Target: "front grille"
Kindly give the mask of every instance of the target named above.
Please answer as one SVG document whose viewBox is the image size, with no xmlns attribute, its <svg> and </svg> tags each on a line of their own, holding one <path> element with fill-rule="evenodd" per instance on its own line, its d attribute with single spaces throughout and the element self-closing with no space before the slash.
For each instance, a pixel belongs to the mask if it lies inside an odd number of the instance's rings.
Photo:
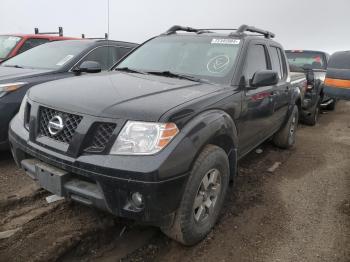
<svg viewBox="0 0 350 262">
<path fill-rule="evenodd" d="M 82 116 L 67 113 L 48 108 L 44 107 L 40 107 L 39 112 L 40 117 L 39 118 L 39 136 L 45 136 L 58 141 L 69 144 L 71 141 L 76 130 L 82 119 Z M 48 126 L 50 120 L 55 116 L 59 116 L 63 119 L 64 127 L 62 131 L 56 135 L 50 134 Z"/>
<path fill-rule="evenodd" d="M 93 133 L 93 138 L 91 142 L 87 148 L 84 150 L 87 152 L 102 152 L 105 148 L 111 137 L 115 128 L 116 128 L 116 124 L 112 123 L 98 123 Z"/>
</svg>

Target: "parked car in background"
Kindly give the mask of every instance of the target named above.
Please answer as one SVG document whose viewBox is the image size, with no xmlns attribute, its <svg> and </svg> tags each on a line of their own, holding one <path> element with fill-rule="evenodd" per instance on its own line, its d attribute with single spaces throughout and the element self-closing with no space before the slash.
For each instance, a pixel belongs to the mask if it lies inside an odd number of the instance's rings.
<svg viewBox="0 0 350 262">
<path fill-rule="evenodd" d="M 108 70 L 120 59 L 137 46 L 137 44 L 124 42 L 108 40 L 73 40 L 57 41 L 38 46 L 4 62 L 0 66 L 0 149 L 6 149 L 8 145 L 7 140 L 8 126 L 10 121 L 18 111 L 21 102 L 28 89 L 33 86 L 42 83 L 58 79 L 77 76 L 83 73 L 93 73 Z M 53 91 L 52 96 L 56 95 Z"/>
<path fill-rule="evenodd" d="M 56 34 L 55 32 L 41 33 L 39 31 L 36 27 L 35 30 L 35 34 L 12 34 L 0 35 L 0 62 L 9 58 L 13 57 L 30 49 L 37 46 L 48 42 L 73 39 L 78 39 L 76 38 L 63 36 L 63 30 L 61 26 Z"/>
<path fill-rule="evenodd" d="M 304 50 L 286 50 L 286 54 L 290 65 L 290 70 L 293 72 L 303 72 L 306 74 L 308 83 L 305 91 L 305 95 L 303 101 L 301 121 L 307 124 L 311 125 L 315 125 L 318 119 L 320 111 L 320 107 L 326 108 L 332 110 L 335 106 L 336 100 L 333 99 L 324 95 L 323 89 L 325 76 L 329 57 L 327 53 L 318 51 Z"/>
<path fill-rule="evenodd" d="M 186 245 L 193 245 L 205 237 L 216 223 L 227 193 L 229 181 L 234 179 L 237 168 L 237 161 L 271 136 L 275 144 L 282 148 L 291 148 L 294 144 L 301 102 L 299 85 L 304 85 L 306 78 L 297 81 L 290 75 L 283 47 L 272 39 L 275 35 L 267 31 L 243 25 L 236 31 L 227 34 L 185 27 L 174 26 L 165 33 L 148 41 L 128 55 L 115 67 L 113 72 L 49 82 L 30 89 L 16 117 L 12 120 L 9 135 L 12 150 L 16 163 L 44 188 L 53 193 L 90 206 L 95 206 L 119 216 L 160 226 L 165 234 Z"/>
<path fill-rule="evenodd" d="M 325 85 L 325 94 L 330 97 L 337 99 L 341 99 L 350 100 L 350 51 L 343 51 L 341 52 L 336 52 L 330 57 L 326 76 Z"/>
</svg>

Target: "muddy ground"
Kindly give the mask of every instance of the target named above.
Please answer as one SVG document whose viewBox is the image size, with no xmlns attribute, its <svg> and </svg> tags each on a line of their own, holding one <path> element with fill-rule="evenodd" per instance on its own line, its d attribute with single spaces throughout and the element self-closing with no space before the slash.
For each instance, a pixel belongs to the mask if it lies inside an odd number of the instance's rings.
<svg viewBox="0 0 350 262">
<path fill-rule="evenodd" d="M 0 153 L 0 233 L 12 230 L 12 236 L 0 240 L 0 261 L 96 261 L 100 262 L 119 261 L 278 261 L 333 261 L 350 262 L 350 102 L 341 102 L 335 112 L 327 112 L 321 116 L 320 123 L 314 127 L 300 126 L 296 147 L 288 151 L 276 149 L 267 142 L 260 147 L 264 150 L 260 154 L 253 152 L 240 161 L 240 169 L 235 184 L 230 190 L 222 216 L 218 224 L 204 241 L 193 247 L 184 247 L 168 239 L 155 228 L 135 225 L 128 221 L 121 221 L 105 213 L 65 201 L 47 204 L 44 198 L 50 194 L 41 190 L 17 168 L 8 153 Z M 266 171 L 276 162 L 282 163 L 274 172 Z"/>
</svg>

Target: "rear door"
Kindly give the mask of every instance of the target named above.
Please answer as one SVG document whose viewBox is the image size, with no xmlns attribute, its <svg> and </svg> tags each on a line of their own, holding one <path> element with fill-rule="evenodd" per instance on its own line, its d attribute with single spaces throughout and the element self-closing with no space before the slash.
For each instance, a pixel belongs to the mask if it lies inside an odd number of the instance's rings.
<svg viewBox="0 0 350 262">
<path fill-rule="evenodd" d="M 279 128 L 286 116 L 290 100 L 291 91 L 290 88 L 290 84 L 288 81 L 288 76 L 286 59 L 284 54 L 281 48 L 277 46 L 271 45 L 269 47 L 269 52 L 271 60 L 272 70 L 276 71 L 278 72 L 280 81 L 278 83 L 275 87 L 274 92 L 275 90 L 275 106 L 274 110 L 275 110 L 273 118 L 275 124 L 274 128 Z"/>
<path fill-rule="evenodd" d="M 274 126 L 275 94 L 275 86 L 264 86 L 253 89 L 250 86 L 250 82 L 257 71 L 264 70 L 271 70 L 271 62 L 268 53 L 268 49 L 264 42 L 255 41 L 249 44 L 246 60 L 244 72 L 243 74 L 246 84 L 242 101 L 242 116 L 240 120 L 239 130 L 240 144 L 240 156 L 246 153 L 263 141 L 271 131 Z"/>
</svg>

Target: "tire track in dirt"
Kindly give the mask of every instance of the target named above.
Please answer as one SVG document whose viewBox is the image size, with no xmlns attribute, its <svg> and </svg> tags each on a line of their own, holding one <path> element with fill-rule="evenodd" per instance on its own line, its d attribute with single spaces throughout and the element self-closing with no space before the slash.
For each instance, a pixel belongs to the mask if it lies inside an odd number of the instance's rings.
<svg viewBox="0 0 350 262">
<path fill-rule="evenodd" d="M 16 168 L 9 153 L 0 153 L 0 161 L 1 181 L 6 181 L 0 184 L 0 232 L 18 229 L 10 238 L 0 239 L 0 261 L 8 262 L 15 261 L 89 261 L 93 258 L 97 258 L 101 261 L 108 261 L 110 256 L 122 258 L 146 244 L 158 231 L 153 228 L 136 226 L 126 221 L 119 221 L 111 215 L 100 211 L 67 201 L 61 201 L 48 204 L 44 198 L 50 194 L 40 188 L 20 170 Z"/>
</svg>

